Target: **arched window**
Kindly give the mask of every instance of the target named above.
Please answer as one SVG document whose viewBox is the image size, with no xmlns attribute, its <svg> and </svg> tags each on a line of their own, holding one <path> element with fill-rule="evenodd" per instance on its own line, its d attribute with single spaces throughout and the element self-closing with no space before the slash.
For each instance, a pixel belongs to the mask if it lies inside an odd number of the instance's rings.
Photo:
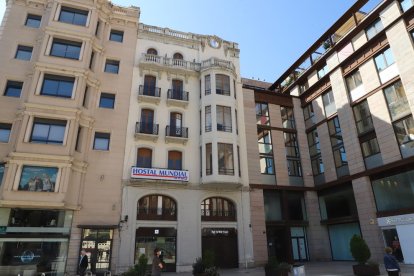
<svg viewBox="0 0 414 276">
<path fill-rule="evenodd" d="M 152 150 L 147 148 L 139 148 L 137 152 L 137 167 L 147 168 L 151 168 L 152 166 Z"/>
<path fill-rule="evenodd" d="M 202 221 L 236 221 L 236 210 L 234 205 L 231 201 L 224 198 L 218 197 L 212 197 L 204 200 L 201 204 L 201 217 Z"/>
<path fill-rule="evenodd" d="M 144 197 L 143 197 L 138 201 L 137 210 L 137 220 L 164 220 L 175 221 L 177 217 L 177 213 L 176 204 L 175 200 L 167 196 L 159 195 L 149 195 Z"/>
<path fill-rule="evenodd" d="M 179 151 L 169 151 L 168 154 L 168 169 L 177 170 L 182 170 L 182 153 Z"/>
<path fill-rule="evenodd" d="M 174 52 L 173 59 L 182 60 L 183 60 L 183 55 L 179 53 L 175 53 Z"/>
<path fill-rule="evenodd" d="M 147 54 L 152 55 L 158 55 L 157 49 L 156 51 L 154 48 L 151 48 L 147 50 Z"/>
</svg>

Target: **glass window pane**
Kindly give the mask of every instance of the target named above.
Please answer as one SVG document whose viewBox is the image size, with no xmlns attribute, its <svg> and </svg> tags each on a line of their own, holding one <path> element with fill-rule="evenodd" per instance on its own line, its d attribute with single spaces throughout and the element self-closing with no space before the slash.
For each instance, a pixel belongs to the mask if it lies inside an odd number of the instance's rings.
<svg viewBox="0 0 414 276">
<path fill-rule="evenodd" d="M 49 141 L 59 143 L 63 143 L 65 131 L 65 126 L 52 125 L 50 126 Z"/>
<path fill-rule="evenodd" d="M 108 150 L 109 148 L 109 140 L 106 138 L 101 138 L 95 137 L 94 145 L 94 149 L 97 150 Z"/>
<path fill-rule="evenodd" d="M 44 141 L 46 142 L 48 138 L 50 126 L 45 124 L 34 123 L 31 140 L 37 142 Z"/>
</svg>

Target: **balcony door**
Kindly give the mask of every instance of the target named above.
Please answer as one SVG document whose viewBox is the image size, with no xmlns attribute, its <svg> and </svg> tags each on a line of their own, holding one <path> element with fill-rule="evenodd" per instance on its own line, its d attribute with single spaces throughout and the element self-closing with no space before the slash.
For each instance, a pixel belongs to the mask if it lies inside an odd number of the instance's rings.
<svg viewBox="0 0 414 276">
<path fill-rule="evenodd" d="M 153 133 L 154 125 L 154 111 L 149 109 L 142 109 L 141 114 L 141 127 L 140 129 L 142 133 L 146 133 L 151 134 Z"/>
<path fill-rule="evenodd" d="M 144 78 L 144 93 L 142 94 L 150 96 L 155 96 L 156 78 L 155 76 L 146 75 Z"/>
<path fill-rule="evenodd" d="M 172 80 L 172 98 L 175 99 L 181 100 L 182 99 L 183 87 L 183 82 L 182 80 L 174 79 L 176 80 Z"/>
<path fill-rule="evenodd" d="M 152 166 L 152 151 L 151 149 L 143 148 L 139 148 L 137 154 L 137 167 L 147 168 L 151 168 Z"/>
<path fill-rule="evenodd" d="M 170 117 L 170 135 L 172 136 L 181 137 L 182 135 L 182 114 L 180 113 L 175 112 L 171 112 Z"/>
</svg>

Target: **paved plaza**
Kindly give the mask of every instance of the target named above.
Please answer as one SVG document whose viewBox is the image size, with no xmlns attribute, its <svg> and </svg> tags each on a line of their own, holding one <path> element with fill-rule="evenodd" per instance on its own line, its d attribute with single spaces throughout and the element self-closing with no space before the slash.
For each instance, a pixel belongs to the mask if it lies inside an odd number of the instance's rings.
<svg viewBox="0 0 414 276">
<path fill-rule="evenodd" d="M 304 264 L 305 268 L 305 276 L 353 276 L 352 268 L 353 262 L 309 262 Z M 221 270 L 220 273 L 221 276 L 237 276 L 241 275 L 252 276 L 264 276 L 265 274 L 263 268 L 253 268 L 251 269 L 239 269 Z M 402 276 L 414 276 L 414 265 L 407 265 L 401 264 Z M 193 274 L 189 272 L 184 273 L 163 273 L 163 275 L 174 276 L 172 275 L 189 276 Z M 381 267 L 381 276 L 386 275 L 387 274 L 382 264 Z M 291 276 L 295 276 L 292 272 Z"/>
</svg>

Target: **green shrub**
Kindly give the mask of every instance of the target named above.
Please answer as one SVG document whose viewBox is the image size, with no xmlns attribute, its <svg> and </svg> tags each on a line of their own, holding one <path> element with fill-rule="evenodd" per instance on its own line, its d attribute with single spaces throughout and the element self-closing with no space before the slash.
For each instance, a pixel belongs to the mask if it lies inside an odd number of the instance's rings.
<svg viewBox="0 0 414 276">
<path fill-rule="evenodd" d="M 195 274 L 204 273 L 205 271 L 205 266 L 203 262 L 202 258 L 196 258 L 195 264 L 194 262 L 192 266 L 193 268 L 193 274 Z"/>
<path fill-rule="evenodd" d="M 139 258 L 138 263 L 136 264 L 132 267 L 126 272 L 121 275 L 125 276 L 145 276 L 147 268 L 148 259 L 145 254 L 141 254 Z"/>
<path fill-rule="evenodd" d="M 206 268 L 214 267 L 215 265 L 215 255 L 214 251 L 210 250 L 205 250 L 203 253 L 203 255 L 202 260 L 205 267 Z"/>
<path fill-rule="evenodd" d="M 351 238 L 350 243 L 350 247 L 351 253 L 353 257 L 358 263 L 362 265 L 366 263 L 369 259 L 371 257 L 371 253 L 369 248 L 365 241 L 362 237 L 358 235 L 355 235 Z"/>
</svg>

